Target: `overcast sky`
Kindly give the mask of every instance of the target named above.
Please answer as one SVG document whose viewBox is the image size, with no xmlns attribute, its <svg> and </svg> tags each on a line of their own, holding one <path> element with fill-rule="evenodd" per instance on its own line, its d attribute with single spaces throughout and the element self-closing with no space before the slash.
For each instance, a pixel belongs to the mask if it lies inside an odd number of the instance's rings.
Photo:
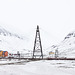
<svg viewBox="0 0 75 75">
<path fill-rule="evenodd" d="M 62 41 L 66 35 L 70 32 L 75 30 L 75 0 L 0 0 L 0 24 L 1 26 L 5 26 L 7 28 L 12 31 L 17 32 L 21 34 L 30 32 L 35 29 L 38 24 L 40 27 L 40 29 L 42 29 L 46 31 L 50 34 L 54 36 L 56 38 L 57 38 L 58 41 Z"/>
</svg>

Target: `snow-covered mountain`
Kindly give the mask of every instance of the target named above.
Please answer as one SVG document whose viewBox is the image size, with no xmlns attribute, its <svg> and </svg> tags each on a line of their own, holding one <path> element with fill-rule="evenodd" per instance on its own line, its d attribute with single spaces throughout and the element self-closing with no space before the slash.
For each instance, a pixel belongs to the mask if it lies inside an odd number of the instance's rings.
<svg viewBox="0 0 75 75">
<path fill-rule="evenodd" d="M 19 52 L 23 51 L 26 52 L 27 51 L 26 48 L 27 44 L 26 46 L 27 42 L 28 39 L 25 37 L 21 37 L 23 36 L 13 33 L 9 32 L 8 30 L 0 26 L 0 50 L 7 51 L 10 53 L 10 52 L 13 53 L 17 53 L 17 51 L 21 51 Z"/>
<path fill-rule="evenodd" d="M 8 31 L 2 27 L 0 25 L 0 35 L 7 36 L 14 36 L 20 39 L 24 39 L 22 37 L 16 34 L 14 34 Z"/>
<path fill-rule="evenodd" d="M 56 49 L 57 49 L 59 53 L 59 57 L 66 57 L 70 58 L 75 57 L 75 31 L 74 31 L 70 33 L 69 33 L 60 44 L 55 46 L 54 45 L 51 47 L 51 51 L 52 49 L 54 53 Z"/>
</svg>

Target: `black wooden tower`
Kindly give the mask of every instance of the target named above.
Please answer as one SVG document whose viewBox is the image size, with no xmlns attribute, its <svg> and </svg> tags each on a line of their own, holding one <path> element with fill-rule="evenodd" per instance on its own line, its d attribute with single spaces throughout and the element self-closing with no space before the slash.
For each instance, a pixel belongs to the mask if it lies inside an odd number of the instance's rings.
<svg viewBox="0 0 75 75">
<path fill-rule="evenodd" d="M 42 47 L 40 35 L 39 26 L 37 24 L 36 34 L 34 44 L 33 54 L 33 58 L 42 58 L 43 60 L 43 56 Z"/>
</svg>

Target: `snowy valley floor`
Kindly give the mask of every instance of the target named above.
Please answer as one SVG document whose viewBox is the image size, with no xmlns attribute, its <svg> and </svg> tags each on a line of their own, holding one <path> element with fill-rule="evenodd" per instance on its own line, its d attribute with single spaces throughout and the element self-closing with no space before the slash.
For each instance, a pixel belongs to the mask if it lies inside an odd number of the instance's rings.
<svg viewBox="0 0 75 75">
<path fill-rule="evenodd" d="M 33 61 L 26 63 L 27 62 L 24 63 L 23 61 L 23 64 L 18 65 L 20 64 L 16 65 L 15 64 L 13 65 L 0 65 L 0 75 L 75 75 L 75 59 L 74 61 L 72 60 L 73 61 L 67 60 L 47 60 L 49 61 L 45 60 L 40 60 L 42 61 Z"/>
</svg>

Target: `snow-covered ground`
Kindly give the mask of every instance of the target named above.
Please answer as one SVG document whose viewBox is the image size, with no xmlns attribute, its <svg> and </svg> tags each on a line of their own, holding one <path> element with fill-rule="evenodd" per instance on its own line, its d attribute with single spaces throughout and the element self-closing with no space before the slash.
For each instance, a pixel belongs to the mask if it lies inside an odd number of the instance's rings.
<svg viewBox="0 0 75 75">
<path fill-rule="evenodd" d="M 36 61 L 32 62 L 34 61 L 27 63 L 24 64 L 24 63 L 20 65 L 0 65 L 0 75 L 6 75 L 4 74 L 9 75 L 75 75 L 75 61 L 73 61 L 67 60 L 69 61 L 63 60 L 64 61 L 60 60 L 53 60 L 45 61 L 47 60 L 44 60 L 40 61 Z"/>
</svg>

